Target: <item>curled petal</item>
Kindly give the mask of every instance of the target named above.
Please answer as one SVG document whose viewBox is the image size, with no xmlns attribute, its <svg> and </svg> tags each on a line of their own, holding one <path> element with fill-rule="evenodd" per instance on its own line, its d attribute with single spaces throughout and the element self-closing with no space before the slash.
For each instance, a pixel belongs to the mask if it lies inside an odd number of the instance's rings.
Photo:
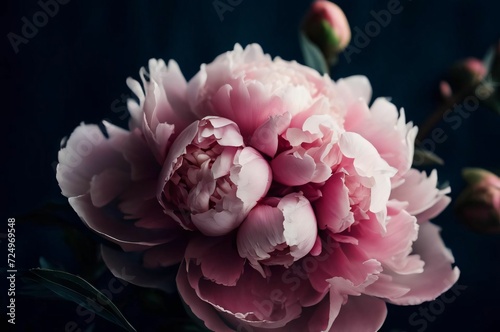
<svg viewBox="0 0 500 332">
<path fill-rule="evenodd" d="M 250 145 L 268 156 L 273 157 L 276 153 L 278 146 L 278 135 L 282 134 L 288 127 L 290 123 L 291 119 L 291 114 L 287 112 L 281 115 L 272 116 L 263 124 L 256 129 L 252 136 L 250 141 Z"/>
<path fill-rule="evenodd" d="M 80 124 L 71 135 L 63 148 L 59 151 L 58 156 L 59 162 L 56 175 L 58 182 L 63 194 L 67 197 L 72 197 L 82 195 L 89 191 L 92 177 L 110 168 L 123 172 L 128 172 L 129 166 L 122 154 L 114 149 L 110 139 L 127 139 L 128 133 L 122 129 L 114 126 L 109 126 L 107 132 L 109 139 L 107 139 L 101 129 L 96 125 L 88 125 Z"/>
<path fill-rule="evenodd" d="M 389 166 L 386 161 L 382 159 L 373 145 L 357 133 L 347 132 L 342 134 L 339 144 L 341 152 L 348 158 L 354 159 L 353 164 L 357 174 L 361 177 L 368 179 L 371 183 L 368 185 L 371 189 L 370 212 L 379 212 L 383 210 L 389 198 L 391 191 L 391 187 L 390 178 L 395 175 L 396 171 L 393 167 Z M 368 184 L 369 182 L 363 183 Z"/>
<path fill-rule="evenodd" d="M 317 230 L 315 216 L 309 201 L 300 194 L 293 193 L 282 198 L 276 206 L 259 205 L 252 209 L 247 217 L 238 230 L 238 251 L 241 257 L 248 258 L 252 265 L 256 267 L 262 274 L 263 272 L 258 263 L 273 265 L 283 265 L 287 268 L 295 261 L 300 259 L 310 252 L 316 242 Z"/>
<path fill-rule="evenodd" d="M 403 275 L 395 273 L 388 273 L 392 278 L 392 283 L 397 286 L 405 287 L 410 289 L 406 294 L 398 298 L 391 299 L 391 302 L 402 305 L 414 305 L 419 304 L 425 301 L 430 301 L 435 299 L 441 294 L 449 289 L 458 279 L 460 272 L 457 267 L 451 268 L 454 261 L 453 255 L 445 246 L 439 234 L 440 228 L 428 222 L 420 225 L 419 236 L 413 247 L 414 252 L 419 254 L 421 258 L 425 263 L 422 273 Z"/>
<path fill-rule="evenodd" d="M 340 173 L 336 173 L 328 180 L 322 188 L 322 197 L 314 203 L 318 220 L 318 225 L 320 229 L 328 229 L 335 233 L 339 233 L 351 226 L 354 222 L 354 216 L 351 211 L 349 199 L 349 193 L 347 188 L 344 183 L 344 174 Z"/>
<path fill-rule="evenodd" d="M 345 126 L 346 130 L 358 133 L 373 144 L 383 159 L 391 166 L 397 169 L 398 173 L 391 179 L 393 184 L 396 185 L 400 182 L 401 178 L 410 168 L 412 163 L 414 150 L 414 143 L 417 132 L 417 128 L 410 121 L 407 125 L 404 110 L 399 115 L 396 106 L 390 102 L 385 98 L 377 98 L 369 110 L 365 101 L 358 101 L 350 107 L 346 117 Z"/>
<path fill-rule="evenodd" d="M 256 204 L 259 199 L 265 196 L 271 184 L 272 177 L 271 168 L 265 159 L 254 149 L 250 147 L 244 147 L 235 157 L 234 163 L 235 167 L 231 169 L 230 178 L 237 188 L 236 195 L 243 203 L 245 214 L 249 212 Z"/>
<path fill-rule="evenodd" d="M 424 222 L 438 215 L 451 201 L 450 197 L 446 196 L 451 190 L 449 186 L 442 189 L 437 189 L 437 174 L 436 169 L 432 171 L 428 177 L 424 171 L 421 172 L 415 169 L 410 169 L 404 176 L 404 182 L 399 186 L 395 188 L 391 191 L 391 199 L 395 199 L 409 204 L 405 209 L 411 214 L 417 217 L 419 222 Z"/>
</svg>

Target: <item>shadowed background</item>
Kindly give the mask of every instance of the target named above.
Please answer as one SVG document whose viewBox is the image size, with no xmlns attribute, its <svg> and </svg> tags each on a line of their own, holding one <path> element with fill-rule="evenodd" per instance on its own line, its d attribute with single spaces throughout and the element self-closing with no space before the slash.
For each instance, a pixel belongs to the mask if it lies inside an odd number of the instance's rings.
<svg viewBox="0 0 500 332">
<path fill-rule="evenodd" d="M 124 82 L 128 75 L 138 79 L 139 68 L 146 65 L 149 58 L 176 59 L 187 80 L 197 72 L 201 63 L 210 62 L 219 54 L 232 49 L 234 44 L 258 43 L 271 55 L 303 62 L 297 38 L 298 26 L 311 1 L 218 0 L 230 6 L 230 10 L 218 12 L 212 0 L 128 1 L 67 0 L 33 35 L 14 47 L 8 37 L 11 32 L 23 38 L 23 16 L 29 21 L 43 8 L 36 1 L 7 0 L 0 9 L 0 72 L 3 118 L 3 159 L 1 167 L 4 192 L 2 218 L 21 215 L 42 207 L 48 202 L 65 203 L 55 179 L 55 164 L 60 141 L 82 122 L 95 124 L 103 119 L 125 126 L 125 100 L 132 95 Z M 371 82 L 374 96 L 389 96 L 397 106 L 405 108 L 408 119 L 419 125 L 435 107 L 438 82 L 453 62 L 468 56 L 482 57 L 490 45 L 500 37 L 500 1 L 447 1 L 401 0 L 402 12 L 391 16 L 391 22 L 363 44 L 355 38 L 374 18 L 370 12 L 387 9 L 388 0 L 366 1 L 338 0 L 337 4 L 344 10 L 353 31 L 353 43 L 361 52 L 351 54 L 349 61 L 342 55 L 332 74 L 334 79 L 355 74 L 367 75 Z M 500 305 L 497 299 L 500 295 L 500 237 L 479 235 L 470 232 L 458 223 L 449 207 L 435 222 L 442 227 L 445 242 L 452 250 L 462 274 L 458 283 L 466 287 L 451 303 L 405 307 L 391 307 L 383 331 L 500 331 Z M 500 168 L 500 158 L 498 145 L 500 118 L 487 110 L 481 108 L 461 118 L 461 124 L 455 130 L 446 121 L 439 124 L 447 136 L 445 142 L 435 145 L 435 151 L 447 164 L 438 168 L 440 181 L 450 183 L 454 199 L 463 186 L 459 171 L 466 166 L 478 166 L 495 170 Z M 32 224 L 17 224 L 17 265 L 19 269 L 36 268 L 40 256 L 67 267 L 73 273 L 80 272 L 57 226 Z M 17 321 L 19 330 L 38 330 L 63 331 L 67 322 L 81 320 L 73 303 L 54 300 L 47 302 L 18 295 Z M 169 313 L 146 314 L 130 305 L 124 309 L 125 316 L 141 331 L 147 326 L 154 326 L 155 317 L 162 315 L 183 316 L 183 309 L 177 298 L 167 296 Z M 95 331 L 114 330 L 114 326 L 101 319 L 95 318 Z M 420 323 L 415 323 L 426 308 L 438 313 Z M 128 287 L 113 300 L 121 301 L 133 286 Z M 112 278 L 108 273 L 103 282 Z M 2 325 L 6 316 L 2 313 Z"/>
</svg>

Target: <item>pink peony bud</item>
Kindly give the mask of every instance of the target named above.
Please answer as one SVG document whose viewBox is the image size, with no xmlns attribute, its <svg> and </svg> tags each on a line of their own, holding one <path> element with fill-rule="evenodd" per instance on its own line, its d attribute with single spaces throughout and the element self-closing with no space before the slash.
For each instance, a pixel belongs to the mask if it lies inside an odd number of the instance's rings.
<svg viewBox="0 0 500 332">
<path fill-rule="evenodd" d="M 440 95 L 445 99 L 449 99 L 453 96 L 453 92 L 449 83 L 445 81 L 441 81 L 439 85 L 439 87 Z"/>
<path fill-rule="evenodd" d="M 198 230 L 207 236 L 218 236 L 226 234 L 238 227 L 260 198 L 264 196 L 268 190 L 271 180 L 271 169 L 263 157 L 253 148 L 243 146 L 243 139 L 239 131 L 237 124 L 230 120 L 221 117 L 211 116 L 194 122 L 183 131 L 179 135 L 172 145 L 162 170 L 158 191 L 158 198 L 164 209 L 164 212 L 178 222 L 185 230 Z"/>
<path fill-rule="evenodd" d="M 302 26 L 302 30 L 309 40 L 318 47 L 329 64 L 335 61 L 338 54 L 343 51 L 350 41 L 351 37 L 351 31 L 346 17 L 343 11 L 335 4 L 329 1 L 323 0 L 317 0 L 312 4 L 308 13 L 305 17 Z"/>
<path fill-rule="evenodd" d="M 456 63 L 450 68 L 449 74 L 448 81 L 451 87 L 452 91 L 461 91 L 472 88 L 476 85 L 480 83 L 486 76 L 488 74 L 488 70 L 485 65 L 480 59 L 472 58 L 467 58 Z"/>
<path fill-rule="evenodd" d="M 261 204 L 252 209 L 239 229 L 237 236 L 238 251 L 240 256 L 248 259 L 251 265 L 264 275 L 264 271 L 260 264 L 267 265 L 281 265 L 288 267 L 309 253 L 315 243 L 317 236 L 316 220 L 313 209 L 309 201 L 300 193 L 293 193 L 281 198 L 268 198 Z"/>
<path fill-rule="evenodd" d="M 463 170 L 463 176 L 468 185 L 458 198 L 456 203 L 455 210 L 459 219 L 470 228 L 475 231 L 483 233 L 500 233 L 500 178 L 494 174 L 485 170 L 477 168 L 467 168 Z"/>
</svg>

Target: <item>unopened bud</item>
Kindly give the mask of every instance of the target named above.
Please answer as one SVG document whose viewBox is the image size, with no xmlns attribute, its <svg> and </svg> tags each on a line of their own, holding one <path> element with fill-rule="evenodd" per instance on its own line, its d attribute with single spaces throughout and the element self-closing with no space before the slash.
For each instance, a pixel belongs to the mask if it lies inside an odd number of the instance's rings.
<svg viewBox="0 0 500 332">
<path fill-rule="evenodd" d="M 346 17 L 343 11 L 335 4 L 329 1 L 323 0 L 316 0 L 311 6 L 307 15 L 306 15 L 302 24 L 302 31 L 309 40 L 320 49 L 324 57 L 328 64 L 334 63 L 338 54 L 344 50 L 350 41 L 351 37 L 351 31 Z"/>
<path fill-rule="evenodd" d="M 462 192 L 457 199 L 455 207 L 455 211 L 459 219 L 472 230 L 483 233 L 500 233 L 500 178 L 494 174 L 483 169 L 475 168 L 467 168 L 463 170 L 463 176 L 468 185 Z"/>
<path fill-rule="evenodd" d="M 469 89 L 480 83 L 486 76 L 488 73 L 488 71 L 484 64 L 481 60 L 474 58 L 468 58 L 458 62 L 451 67 L 449 74 L 448 83 L 450 84 L 452 91 L 462 91 L 466 89 Z"/>
</svg>

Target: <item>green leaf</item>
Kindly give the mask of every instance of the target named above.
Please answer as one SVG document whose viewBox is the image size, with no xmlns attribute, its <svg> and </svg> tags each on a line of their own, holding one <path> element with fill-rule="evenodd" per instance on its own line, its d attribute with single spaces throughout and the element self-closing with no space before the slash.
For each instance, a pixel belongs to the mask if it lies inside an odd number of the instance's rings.
<svg viewBox="0 0 500 332">
<path fill-rule="evenodd" d="M 444 165 L 444 161 L 438 156 L 432 152 L 431 151 L 419 148 L 415 148 L 413 162 L 413 166 L 423 166 L 436 165 L 436 164 L 440 165 Z"/>
<path fill-rule="evenodd" d="M 321 74 L 329 73 L 329 69 L 326 61 L 320 49 L 308 39 L 306 35 L 302 31 L 299 34 L 299 39 L 304 59 L 306 65 L 316 70 Z"/>
<path fill-rule="evenodd" d="M 45 287 L 61 297 L 76 303 L 89 310 L 94 312 L 98 315 L 130 332 L 136 331 L 119 310 L 106 296 L 82 278 L 66 272 L 46 269 L 41 269 L 37 268 L 28 271 L 24 278 L 41 285 Z"/>
<path fill-rule="evenodd" d="M 34 284 L 31 279 L 27 280 L 25 276 L 21 276 L 22 284 L 19 288 L 19 294 L 26 296 L 34 297 L 38 299 L 56 300 L 61 298 L 59 296 L 45 287 L 38 284 Z"/>
</svg>

